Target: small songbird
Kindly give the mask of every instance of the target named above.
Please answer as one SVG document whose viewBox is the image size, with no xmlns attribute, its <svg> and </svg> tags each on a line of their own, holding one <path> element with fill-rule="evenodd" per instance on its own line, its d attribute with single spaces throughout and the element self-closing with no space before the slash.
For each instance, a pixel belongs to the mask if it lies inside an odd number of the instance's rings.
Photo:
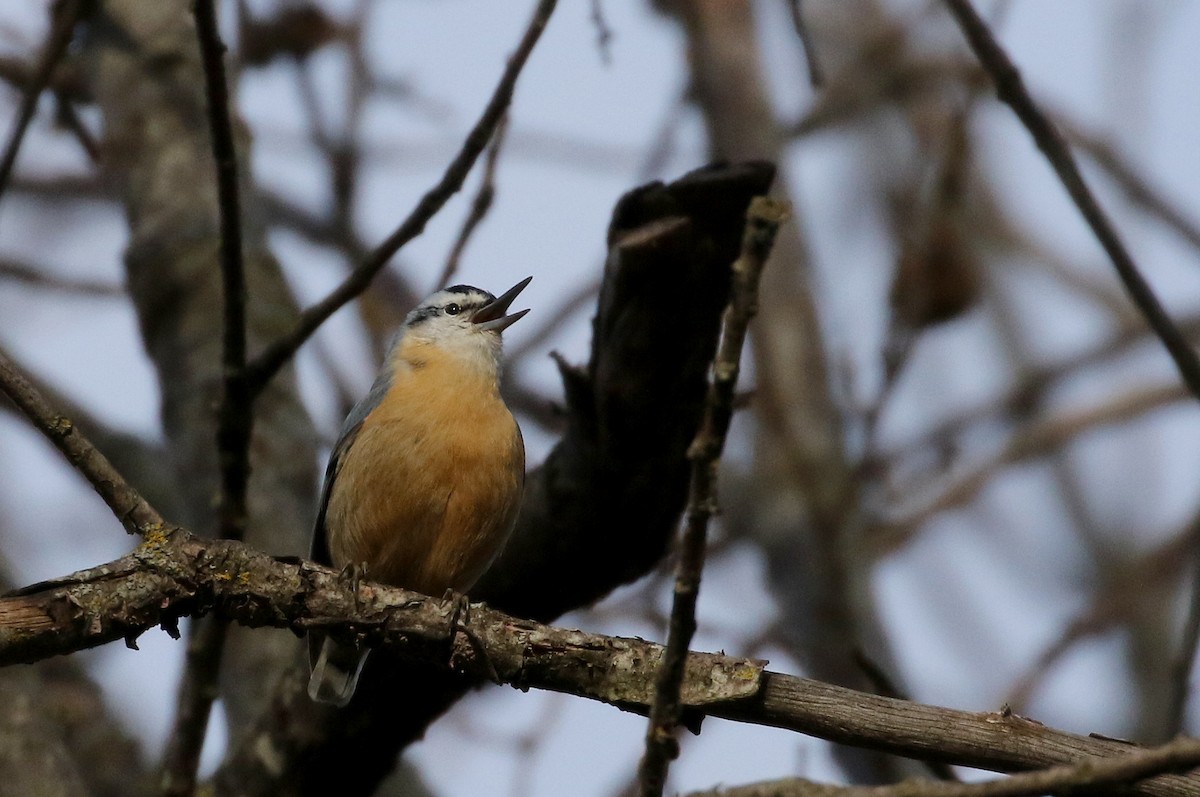
<svg viewBox="0 0 1200 797">
<path fill-rule="evenodd" d="M 531 277 L 498 297 L 473 286 L 456 285 L 435 293 L 408 314 L 369 393 L 349 413 L 331 455 L 324 480 L 314 532 L 312 559 L 335 567 L 363 570 L 369 579 L 434 596 L 465 592 L 476 582 L 504 546 L 514 526 L 524 486 L 524 449 L 521 431 L 499 393 L 503 331 L 529 312 L 505 313 Z M 311 699 L 343 706 L 352 698 L 368 649 L 310 636 Z"/>
</svg>

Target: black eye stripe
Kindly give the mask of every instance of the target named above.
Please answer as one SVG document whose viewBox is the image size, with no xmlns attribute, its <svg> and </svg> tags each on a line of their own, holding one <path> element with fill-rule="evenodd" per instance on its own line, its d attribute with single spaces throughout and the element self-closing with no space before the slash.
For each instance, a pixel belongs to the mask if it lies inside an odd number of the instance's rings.
<svg viewBox="0 0 1200 797">
<path fill-rule="evenodd" d="M 407 319 L 407 326 L 412 327 L 441 316 L 453 317 L 474 312 L 488 304 L 490 300 L 486 295 L 482 297 L 473 296 L 465 297 L 459 302 L 431 303 L 420 306 L 411 312 Z"/>
</svg>

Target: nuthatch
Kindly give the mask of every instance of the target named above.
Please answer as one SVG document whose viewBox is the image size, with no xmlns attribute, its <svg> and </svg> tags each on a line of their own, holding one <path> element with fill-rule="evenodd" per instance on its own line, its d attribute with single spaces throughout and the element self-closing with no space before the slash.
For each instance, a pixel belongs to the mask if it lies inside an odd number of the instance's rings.
<svg viewBox="0 0 1200 797">
<path fill-rule="evenodd" d="M 499 297 L 475 287 L 458 285 L 437 292 L 408 314 L 369 393 L 348 414 L 327 466 L 314 532 L 312 559 L 339 568 L 363 568 L 370 579 L 434 596 L 469 590 L 502 549 L 515 523 L 524 484 L 524 445 L 519 427 L 499 394 L 501 332 L 529 312 L 505 313 L 532 278 L 527 278 Z M 313 636 L 310 641 L 311 676 L 307 692 L 315 701 L 344 705 L 352 698 L 368 649 Z"/>
</svg>

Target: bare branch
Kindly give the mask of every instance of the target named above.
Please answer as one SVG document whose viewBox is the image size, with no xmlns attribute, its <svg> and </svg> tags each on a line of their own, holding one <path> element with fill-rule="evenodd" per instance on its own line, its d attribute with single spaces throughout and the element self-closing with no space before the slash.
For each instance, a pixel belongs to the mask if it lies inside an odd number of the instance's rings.
<svg viewBox="0 0 1200 797">
<path fill-rule="evenodd" d="M 1200 226 L 1170 202 L 1160 189 L 1150 183 L 1118 149 L 1113 143 L 1085 130 L 1078 125 L 1063 122 L 1060 113 L 1057 117 L 1066 136 L 1079 146 L 1099 167 L 1105 171 L 1132 202 L 1163 223 L 1196 250 L 1200 250 Z"/>
<path fill-rule="evenodd" d="M 45 400 L 37 389 L 21 374 L 4 354 L 0 351 L 0 391 L 4 392 L 30 420 L 89 482 L 129 533 L 145 535 L 164 526 L 163 518 L 123 478 L 105 457 L 83 436 L 69 419 L 57 413 Z"/>
<path fill-rule="evenodd" d="M 569 693 L 641 713 L 647 711 L 652 692 L 651 676 L 663 654 L 663 647 L 638 639 L 612 637 L 553 627 L 514 617 L 477 603 L 454 625 L 454 603 L 366 581 L 355 586 L 331 569 L 298 560 L 273 558 L 236 541 L 204 540 L 175 527 L 150 533 L 144 545 L 121 559 L 50 582 L 32 585 L 0 599 L 0 666 L 35 661 L 120 639 L 134 643 L 139 635 L 158 625 L 170 631 L 181 615 L 208 612 L 252 627 L 275 626 L 301 633 L 316 630 L 347 640 L 353 639 L 472 681 L 483 676 L 514 685 Z M 887 698 L 762 669 L 762 662 L 714 654 L 690 653 L 682 700 L 690 712 L 775 727 L 905 755 L 1003 771 L 1024 770 L 1091 757 L 1123 757 L 1137 746 L 1109 739 L 1069 734 L 1008 713 L 971 713 Z M 1131 787 L 1131 793 L 1159 797 L 1200 795 L 1200 776 L 1163 775 Z"/>
<path fill-rule="evenodd" d="M 266 384 L 328 317 L 365 290 L 374 276 L 403 246 L 421 233 L 428 222 L 461 187 L 468 173 L 488 143 L 510 104 L 516 81 L 549 20 L 558 0 L 539 0 L 536 10 L 483 113 L 437 184 L 427 192 L 409 215 L 390 236 L 368 255 L 334 291 L 304 312 L 292 331 L 270 345 L 246 367 L 247 384 L 252 394 L 260 392 Z"/>
<path fill-rule="evenodd" d="M 109 424 L 97 417 L 85 407 L 36 373 L 10 351 L 0 345 L 0 356 L 7 358 L 11 368 L 21 374 L 41 396 L 44 403 L 53 408 L 55 413 L 69 417 L 74 427 L 82 432 L 92 443 L 147 501 L 166 517 L 181 516 L 179 486 L 171 469 L 162 467 L 167 456 L 166 448 L 159 443 Z M 0 401 L 0 411 L 8 412 L 15 417 L 25 417 L 16 405 Z"/>
<path fill-rule="evenodd" d="M 999 98 L 1011 107 L 1033 137 L 1110 259 L 1131 297 L 1169 353 L 1190 393 L 1200 399 L 1200 358 L 1169 316 L 1139 270 L 1108 217 L 1084 181 L 1073 156 L 1054 125 L 1037 106 L 1025 87 L 1019 72 L 968 0 L 945 0 L 947 7 L 962 29 L 978 59 L 994 81 Z"/>
<path fill-rule="evenodd" d="M 223 57 L 225 52 L 216 17 L 215 0 L 196 0 L 193 11 L 204 73 L 208 123 L 215 166 L 220 227 L 220 263 L 223 289 L 222 390 L 217 412 L 216 444 L 220 476 L 217 512 L 220 537 L 242 540 L 247 522 L 247 494 L 250 469 L 249 452 L 253 423 L 253 399 L 245 378 L 247 329 L 246 320 L 246 289 L 243 253 L 238 164 Z M 163 759 L 162 790 L 165 797 L 188 797 L 193 793 L 202 749 L 218 687 L 218 681 L 227 637 L 225 624 L 212 619 L 192 625 L 185 668 L 179 690 L 175 720 Z"/>
<path fill-rule="evenodd" d="M 120 297 L 125 295 L 124 289 L 119 284 L 97 280 L 79 279 L 56 276 L 29 264 L 10 260 L 0 261 L 0 280 L 10 280 L 39 288 L 92 297 Z"/>
<path fill-rule="evenodd" d="M 1004 779 L 975 783 L 957 783 L 913 779 L 892 785 L 872 787 L 841 787 L 799 779 L 790 779 L 717 790 L 693 793 L 688 797 L 1032 797 L 1036 795 L 1071 793 L 1078 789 L 1091 789 L 1133 783 L 1162 773 L 1183 771 L 1200 765 L 1200 739 L 1180 738 L 1159 747 L 1134 751 L 1105 760 L 1090 760 L 1012 776 Z"/>
<path fill-rule="evenodd" d="M 462 254 L 474 231 L 487 215 L 493 203 L 495 195 L 495 174 L 499 153 L 502 148 L 508 124 L 508 115 L 504 114 L 494 132 L 486 157 L 484 170 L 480 185 L 467 216 L 452 247 L 446 263 L 434 288 L 439 289 L 448 285 L 458 268 Z"/>
<path fill-rule="evenodd" d="M 673 731 L 682 714 L 681 692 L 690 644 L 696 629 L 695 613 L 704 562 L 708 524 L 717 506 L 717 468 L 733 413 L 733 403 L 742 350 L 751 319 L 757 312 L 759 280 L 779 228 L 791 212 L 787 203 L 759 196 L 752 201 L 748 210 L 740 257 L 732 266 L 732 295 L 724 314 L 722 339 L 713 363 L 713 378 L 707 392 L 702 422 L 688 453 L 691 467 L 688 505 L 680 545 L 666 650 L 656 675 L 654 696 L 639 773 L 640 793 L 645 797 L 657 797 L 662 794 L 670 761 L 679 754 Z"/>
<path fill-rule="evenodd" d="M 17 116 L 0 160 L 0 197 L 9 184 L 21 144 L 35 113 L 39 98 L 51 79 L 53 72 L 66 52 L 76 25 L 89 8 L 89 0 L 66 0 L 55 5 L 51 27 L 39 56 L 38 63 L 24 92 Z"/>
<path fill-rule="evenodd" d="M 221 487 L 218 510 L 220 535 L 227 539 L 242 539 L 246 523 L 246 491 L 249 472 L 249 445 L 252 427 L 252 397 L 243 374 L 246 362 L 246 291 L 239 190 L 238 162 L 229 105 L 230 100 L 223 62 L 225 47 L 220 38 L 214 0 L 197 0 L 193 9 L 204 71 L 208 118 L 213 156 L 215 161 L 220 225 L 220 250 L 224 314 L 223 319 L 222 394 L 217 413 L 216 439 L 221 475 Z"/>
</svg>

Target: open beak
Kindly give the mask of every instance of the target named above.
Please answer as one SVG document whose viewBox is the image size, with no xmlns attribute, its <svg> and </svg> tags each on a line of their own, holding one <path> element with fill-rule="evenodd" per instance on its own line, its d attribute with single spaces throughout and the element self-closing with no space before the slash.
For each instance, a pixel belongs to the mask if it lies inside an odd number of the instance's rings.
<svg viewBox="0 0 1200 797">
<path fill-rule="evenodd" d="M 532 280 L 531 275 L 475 312 L 471 319 L 481 330 L 501 332 L 528 313 L 528 309 L 507 315 L 505 314 L 516 298 Z"/>
</svg>

